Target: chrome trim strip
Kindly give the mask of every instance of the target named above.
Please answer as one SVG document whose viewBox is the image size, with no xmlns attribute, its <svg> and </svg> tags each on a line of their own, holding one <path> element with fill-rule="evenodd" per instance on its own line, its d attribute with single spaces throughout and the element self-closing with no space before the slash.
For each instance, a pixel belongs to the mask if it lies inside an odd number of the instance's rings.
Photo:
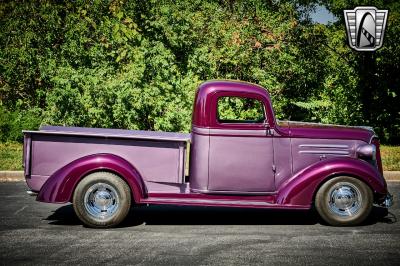
<svg viewBox="0 0 400 266">
<path fill-rule="evenodd" d="M 299 147 L 302 148 L 331 148 L 344 149 L 348 149 L 349 147 L 348 145 L 344 145 L 328 144 L 300 144 Z"/>
<path fill-rule="evenodd" d="M 273 195 L 277 193 L 275 192 L 252 192 L 234 191 L 219 191 L 205 190 L 195 189 L 191 189 L 191 192 L 198 193 L 207 194 L 226 195 Z"/>
<path fill-rule="evenodd" d="M 351 154 L 347 151 L 329 150 L 302 150 L 304 151 L 299 151 L 300 154 L 326 154 L 343 155 L 349 155 Z"/>
</svg>

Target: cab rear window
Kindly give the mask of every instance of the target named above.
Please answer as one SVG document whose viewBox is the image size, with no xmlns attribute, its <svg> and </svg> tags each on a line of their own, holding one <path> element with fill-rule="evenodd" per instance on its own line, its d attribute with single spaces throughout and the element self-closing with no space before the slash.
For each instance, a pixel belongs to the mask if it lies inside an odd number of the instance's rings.
<svg viewBox="0 0 400 266">
<path fill-rule="evenodd" d="M 217 110 L 218 117 L 217 115 L 218 122 L 223 123 L 262 123 L 265 119 L 265 115 L 264 108 L 262 102 L 256 99 L 251 98 L 233 97 L 222 97 L 218 99 Z"/>
</svg>

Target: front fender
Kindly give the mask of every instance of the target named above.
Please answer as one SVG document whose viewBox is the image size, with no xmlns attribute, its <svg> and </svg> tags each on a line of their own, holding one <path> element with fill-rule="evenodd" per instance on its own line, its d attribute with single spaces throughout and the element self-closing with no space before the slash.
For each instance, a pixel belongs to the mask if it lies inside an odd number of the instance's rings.
<svg viewBox="0 0 400 266">
<path fill-rule="evenodd" d="M 65 203 L 71 201 L 74 189 L 80 180 L 89 173 L 96 171 L 109 171 L 119 175 L 121 177 L 127 182 L 131 189 L 135 202 L 140 202 L 140 199 L 146 197 L 147 193 L 144 183 L 140 174 L 128 161 L 118 156 L 111 154 L 95 154 L 80 158 L 72 162 L 61 168 L 51 175 L 44 184 L 39 192 L 36 200 L 38 201 L 52 203 Z"/>
<path fill-rule="evenodd" d="M 300 171 L 281 185 L 278 189 L 278 193 L 276 202 L 279 204 L 288 205 L 292 205 L 311 206 L 315 193 L 322 183 L 334 176 L 345 175 L 357 178 L 365 182 L 372 189 L 374 193 L 385 194 L 387 193 L 387 186 L 385 180 L 375 167 L 364 161 L 352 158 L 333 158 L 318 162 Z"/>
</svg>

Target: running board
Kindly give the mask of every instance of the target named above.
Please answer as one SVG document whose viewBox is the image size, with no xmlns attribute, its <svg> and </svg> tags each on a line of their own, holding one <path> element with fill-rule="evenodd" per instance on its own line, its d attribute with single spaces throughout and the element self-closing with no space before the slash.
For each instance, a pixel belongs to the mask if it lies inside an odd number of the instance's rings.
<svg viewBox="0 0 400 266">
<path fill-rule="evenodd" d="M 309 207 L 305 206 L 285 205 L 281 205 L 273 203 L 262 201 L 233 200 L 204 199 L 194 198 L 177 198 L 155 197 L 149 197 L 141 200 L 140 204 L 162 204 L 175 205 L 198 206 L 207 206 L 230 207 L 255 208 L 278 209 L 284 209 L 288 208 L 293 209 L 309 209 Z"/>
</svg>

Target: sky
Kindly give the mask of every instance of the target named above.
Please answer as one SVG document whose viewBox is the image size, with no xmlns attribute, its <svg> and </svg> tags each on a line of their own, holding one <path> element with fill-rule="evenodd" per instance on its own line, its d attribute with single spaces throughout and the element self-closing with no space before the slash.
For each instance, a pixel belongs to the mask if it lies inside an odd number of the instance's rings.
<svg viewBox="0 0 400 266">
<path fill-rule="evenodd" d="M 315 12 L 311 13 L 311 18 L 314 23 L 329 24 L 327 23 L 332 22 L 336 21 L 336 17 L 331 13 L 323 6 L 317 6 Z"/>
</svg>

